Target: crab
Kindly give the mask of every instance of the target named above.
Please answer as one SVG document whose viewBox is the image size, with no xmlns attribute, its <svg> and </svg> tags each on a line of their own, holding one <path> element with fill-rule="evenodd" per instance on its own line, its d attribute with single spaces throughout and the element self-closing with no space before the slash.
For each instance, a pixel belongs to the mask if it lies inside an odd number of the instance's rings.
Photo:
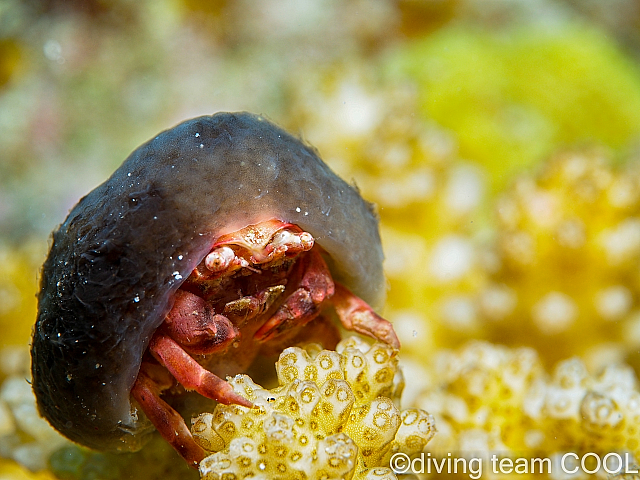
<svg viewBox="0 0 640 480">
<path fill-rule="evenodd" d="M 222 236 L 176 293 L 173 307 L 150 341 L 149 352 L 155 361 L 149 358 L 143 360 L 132 394 L 161 435 L 172 445 L 189 464 L 196 465 L 206 456 L 205 452 L 194 440 L 182 417 L 161 398 L 162 392 L 175 382 L 167 376 L 166 371 L 185 388 L 222 403 L 252 407 L 251 402 L 234 392 L 231 385 L 207 369 L 213 356 L 214 364 L 226 356 L 233 356 L 240 371 L 250 365 L 264 344 L 289 345 L 305 325 L 314 322 L 313 330 L 321 334 L 313 337 L 334 346 L 338 337 L 323 309 L 331 304 L 344 328 L 385 342 L 398 349 L 399 342 L 390 323 L 375 313 L 369 305 L 338 283 L 334 282 L 320 247 L 316 245 L 313 236 L 295 225 L 272 219 Z M 166 369 L 165 375 L 158 368 L 158 364 Z M 313 335 L 313 331 L 305 331 L 305 336 Z"/>
<path fill-rule="evenodd" d="M 137 148 L 107 180 L 83 197 L 52 236 L 51 248 L 42 269 L 38 314 L 32 336 L 32 385 L 40 413 L 64 436 L 89 448 L 122 452 L 139 450 L 144 445 L 152 424 L 193 467 L 205 455 L 174 408 L 185 388 L 223 403 L 250 406 L 222 378 L 246 371 L 259 354 L 272 354 L 303 341 L 320 341 L 329 349 L 339 341 L 339 332 L 330 319 L 331 306 L 344 327 L 399 346 L 392 326 L 373 311 L 383 304 L 386 287 L 382 265 L 383 256 L 375 208 L 325 164 L 312 147 L 257 114 L 224 112 L 188 120 L 163 132 Z"/>
</svg>

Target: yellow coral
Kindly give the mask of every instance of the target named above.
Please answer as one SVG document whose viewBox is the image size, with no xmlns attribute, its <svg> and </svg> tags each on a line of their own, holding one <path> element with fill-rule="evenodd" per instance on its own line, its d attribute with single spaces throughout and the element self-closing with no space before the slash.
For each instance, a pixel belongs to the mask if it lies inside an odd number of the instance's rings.
<svg viewBox="0 0 640 480">
<path fill-rule="evenodd" d="M 46 468 L 51 454 L 57 450 L 70 444 L 39 415 L 30 384 L 26 380 L 29 376 L 29 357 L 27 347 L 15 347 L 0 348 L 0 378 L 5 378 L 0 386 L 0 450 L 4 458 L 14 460 L 31 471 L 38 471 Z"/>
<path fill-rule="evenodd" d="M 0 327 L 3 333 L 2 338 L 2 345 L 22 345 L 27 342 L 31 331 L 31 320 L 36 316 L 36 298 L 37 284 L 35 272 L 40 261 L 42 252 L 38 251 L 38 247 L 34 245 L 27 245 L 19 249 L 11 249 L 0 242 Z"/>
<path fill-rule="evenodd" d="M 616 148 L 635 138 L 640 130 L 640 88 L 634 63 L 622 54 L 612 37 L 597 29 L 579 22 L 566 24 L 560 28 L 546 28 L 549 24 L 542 23 L 510 29 L 482 29 L 466 28 L 457 24 L 399 48 L 396 55 L 390 57 L 390 70 L 415 81 L 421 95 L 421 106 L 424 114 L 456 133 L 462 155 L 480 162 L 488 168 L 493 187 L 503 186 L 517 168 L 530 166 L 562 144 L 594 141 Z M 478 2 L 484 10 L 487 2 Z"/>
<path fill-rule="evenodd" d="M 453 134 L 421 116 L 418 108 L 419 98 L 416 92 L 397 83 L 381 78 L 379 71 L 368 71 L 365 66 L 350 62 L 319 71 L 315 70 L 301 79 L 294 79 L 289 128 L 303 131 L 319 150 L 325 160 L 345 178 L 354 178 L 365 197 L 377 204 L 381 222 L 381 235 L 386 256 L 385 269 L 390 285 L 385 315 L 393 322 L 402 343 L 405 358 L 414 356 L 423 360 L 441 340 L 449 338 L 452 330 L 457 332 L 455 344 L 459 343 L 460 331 L 465 340 L 479 336 L 482 326 L 474 300 L 475 292 L 486 283 L 486 274 L 473 235 L 487 218 L 482 211 L 488 211 L 485 192 L 486 174 L 482 166 L 460 158 L 457 151 L 457 142 Z M 351 101 L 345 106 L 344 98 Z"/>
<path fill-rule="evenodd" d="M 459 352 L 445 351 L 436 356 L 432 373 L 437 382 L 417 400 L 418 407 L 427 408 L 436 417 L 440 433 L 431 447 L 444 455 L 457 450 L 502 451 L 508 448 L 514 451 L 522 451 L 537 446 L 529 443 L 535 429 L 534 423 L 527 414 L 527 399 L 533 387 L 544 378 L 544 371 L 535 351 L 528 349 L 511 349 L 482 342 L 473 342 Z"/>
<path fill-rule="evenodd" d="M 340 342 L 336 351 L 320 350 L 315 344 L 301 349 L 293 346 L 283 351 L 276 365 L 280 386 L 272 390 L 265 390 L 243 374 L 229 380 L 234 390 L 254 402 L 254 408 L 218 405 L 213 413 L 203 413 L 193 420 L 192 433 L 202 447 L 214 453 L 202 461 L 200 467 L 202 478 L 209 480 L 243 478 L 250 473 L 254 478 L 277 479 L 316 478 L 337 479 L 346 478 L 365 479 L 396 478 L 388 467 L 391 454 L 401 452 L 411 455 L 420 452 L 435 433 L 434 419 L 423 410 L 411 409 L 400 412 L 396 406 L 404 384 L 396 356 L 397 352 L 387 345 L 377 343 L 371 346 L 353 337 Z"/>
<path fill-rule="evenodd" d="M 609 366 L 597 375 L 590 374 L 582 361 L 576 358 L 563 361 L 557 365 L 552 376 L 547 376 L 535 351 L 527 348 L 512 349 L 483 342 L 474 342 L 456 352 L 443 352 L 435 359 L 433 375 L 441 382 L 426 391 L 417 401 L 418 405 L 431 411 L 436 419 L 440 433 L 429 447 L 436 455 L 445 457 L 450 452 L 465 454 L 498 453 L 505 456 L 521 456 L 522 452 L 536 452 L 535 456 L 556 459 L 566 452 L 582 455 L 590 451 L 602 457 L 611 452 L 631 452 L 637 460 L 640 456 L 637 420 L 640 410 L 640 392 L 634 372 L 627 366 Z"/>
<path fill-rule="evenodd" d="M 524 344 L 537 348 L 545 360 L 550 364 L 572 355 L 584 355 L 589 364 L 596 366 L 624 359 L 624 353 L 636 351 L 640 345 L 639 295 L 640 284 L 637 274 L 640 265 L 640 182 L 636 163 L 616 169 L 605 151 L 590 150 L 582 152 L 564 152 L 553 157 L 537 177 L 522 177 L 501 199 L 497 208 L 497 243 L 495 252 L 499 267 L 491 274 L 489 283 L 479 297 L 489 340 Z M 502 296 L 491 301 L 492 292 Z"/>
</svg>

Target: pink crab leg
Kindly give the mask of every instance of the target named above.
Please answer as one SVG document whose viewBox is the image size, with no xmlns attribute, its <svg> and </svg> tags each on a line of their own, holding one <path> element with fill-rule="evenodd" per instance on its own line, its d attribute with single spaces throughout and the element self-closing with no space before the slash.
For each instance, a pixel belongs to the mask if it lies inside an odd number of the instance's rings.
<svg viewBox="0 0 640 480">
<path fill-rule="evenodd" d="M 383 342 L 399 350 L 400 343 L 393 328 L 392 324 L 375 313 L 369 305 L 340 284 L 335 284 L 335 294 L 331 300 L 342 324 L 348 330 L 372 337 Z"/>
<path fill-rule="evenodd" d="M 235 393 L 231 385 L 201 366 L 173 339 L 156 331 L 149 345 L 149 350 L 158 361 L 167 368 L 177 381 L 189 390 L 194 390 L 204 396 L 225 404 L 236 404 L 251 408 L 253 404 L 243 397 Z"/>
<path fill-rule="evenodd" d="M 131 393 L 147 416 L 165 440 L 193 467 L 197 468 L 198 464 L 206 455 L 205 451 L 196 443 L 183 419 L 176 411 L 160 398 L 160 385 L 149 376 L 145 370 L 145 364 L 143 363 Z"/>
<path fill-rule="evenodd" d="M 334 283 L 328 268 L 325 262 L 317 251 L 311 251 L 301 262 L 307 262 L 300 267 L 305 270 L 300 283 L 300 287 L 290 295 L 269 320 L 255 333 L 254 338 L 261 342 L 268 341 L 289 328 L 292 324 L 303 325 L 314 319 L 320 313 L 320 305 L 328 298 L 334 294 Z"/>
</svg>

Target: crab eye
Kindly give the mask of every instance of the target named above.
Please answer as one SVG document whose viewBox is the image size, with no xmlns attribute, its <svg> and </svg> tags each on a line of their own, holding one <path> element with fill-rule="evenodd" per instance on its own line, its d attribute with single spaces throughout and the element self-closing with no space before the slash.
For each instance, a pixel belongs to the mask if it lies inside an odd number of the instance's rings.
<svg viewBox="0 0 640 480">
<path fill-rule="evenodd" d="M 289 230 L 285 229 L 276 233 L 270 242 L 274 250 L 278 250 L 279 247 L 293 247 L 297 250 L 307 251 L 311 249 L 315 242 L 313 237 L 309 232 L 294 233 Z"/>
<path fill-rule="evenodd" d="M 205 258 L 205 264 L 206 268 L 212 272 L 220 272 L 228 267 L 235 257 L 234 251 L 230 247 L 224 246 L 210 252 Z"/>
<path fill-rule="evenodd" d="M 306 232 L 302 232 L 299 236 L 301 246 L 305 251 L 311 249 L 314 245 L 315 241 L 313 237 L 310 233 Z"/>
</svg>

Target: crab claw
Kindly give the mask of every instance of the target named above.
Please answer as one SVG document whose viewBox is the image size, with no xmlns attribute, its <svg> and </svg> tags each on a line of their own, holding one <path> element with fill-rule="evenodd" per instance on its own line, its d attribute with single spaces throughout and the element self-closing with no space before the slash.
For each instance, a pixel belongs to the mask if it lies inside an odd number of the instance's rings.
<svg viewBox="0 0 640 480">
<path fill-rule="evenodd" d="M 191 354 L 203 355 L 213 353 L 225 349 L 239 334 L 235 326 L 225 316 L 215 314 L 212 308 L 205 300 L 198 296 L 182 290 L 177 290 L 175 297 L 174 306 L 167 316 L 161 328 L 165 334 L 174 339 Z"/>
</svg>

